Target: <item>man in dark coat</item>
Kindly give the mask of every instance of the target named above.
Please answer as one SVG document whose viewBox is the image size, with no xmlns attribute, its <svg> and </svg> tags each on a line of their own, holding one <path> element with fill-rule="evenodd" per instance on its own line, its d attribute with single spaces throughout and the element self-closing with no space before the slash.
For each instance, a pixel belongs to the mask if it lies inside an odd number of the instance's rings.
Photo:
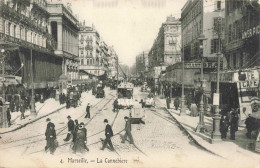
<svg viewBox="0 0 260 168">
<path fill-rule="evenodd" d="M 25 119 L 24 112 L 25 114 L 25 104 L 23 100 L 21 100 L 20 105 L 20 109 L 21 115 L 20 120 Z"/>
<path fill-rule="evenodd" d="M 236 110 L 237 109 L 235 109 L 231 111 L 231 115 L 230 126 L 230 136 L 231 140 L 235 140 L 235 133 L 238 129 L 238 114 Z"/>
<path fill-rule="evenodd" d="M 63 96 L 60 92 L 59 96 L 59 100 L 60 104 L 63 104 L 63 99 L 62 101 L 63 97 Z"/>
<path fill-rule="evenodd" d="M 171 100 L 169 96 L 168 95 L 166 99 L 167 109 L 170 109 L 170 106 Z"/>
<path fill-rule="evenodd" d="M 105 126 L 106 124 L 105 133 L 106 139 L 105 139 L 102 147 L 101 150 L 105 150 L 103 149 L 107 146 L 107 142 L 109 144 L 110 148 L 110 150 L 114 151 L 114 148 L 112 142 L 111 143 L 111 138 L 113 135 L 112 127 L 108 124 L 108 120 L 106 118 L 104 121 Z"/>
<path fill-rule="evenodd" d="M 179 97 L 176 97 L 174 100 L 175 111 L 176 109 L 177 111 L 180 103 Z"/>
<path fill-rule="evenodd" d="M 85 136 L 84 135 L 85 139 L 84 137 L 85 148 L 88 152 L 89 150 L 89 149 L 86 144 L 87 142 L 87 129 L 85 127 L 84 123 L 82 122 L 81 121 L 80 126 L 83 126 L 82 131 L 83 131 Z"/>
<path fill-rule="evenodd" d="M 131 144 L 135 143 L 133 142 L 133 138 L 131 132 L 131 122 L 127 116 L 124 117 L 126 123 L 125 124 L 125 135 L 123 136 L 122 143 L 126 143 L 124 142 L 127 140 L 127 136 L 128 137 L 130 141 L 130 145 Z"/>
<path fill-rule="evenodd" d="M 88 102 L 86 109 L 87 114 L 86 114 L 85 118 L 90 118 L 90 104 Z"/>
<path fill-rule="evenodd" d="M 113 104 L 113 110 L 114 112 L 118 111 L 118 100 L 116 98 Z"/>
<path fill-rule="evenodd" d="M 10 104 L 9 107 L 11 112 L 15 112 L 14 111 L 15 106 L 14 108 L 15 105 L 13 95 L 10 100 Z"/>
<path fill-rule="evenodd" d="M 66 107 L 67 109 L 70 108 L 70 100 L 69 93 L 66 98 Z"/>
<path fill-rule="evenodd" d="M 10 128 L 11 124 L 11 115 L 9 107 L 8 107 L 6 111 L 7 115 L 8 125 Z"/>
<path fill-rule="evenodd" d="M 15 103 L 14 101 L 15 105 L 15 109 L 16 107 L 15 111 L 18 112 L 19 110 L 19 97 L 17 95 L 15 98 Z"/>
<path fill-rule="evenodd" d="M 64 141 L 69 141 L 71 136 L 73 136 L 74 127 L 74 125 L 75 127 L 74 122 L 71 118 L 71 116 L 66 117 L 68 118 L 68 125 L 67 123 L 68 127 L 68 132 L 66 138 L 65 137 Z"/>
<path fill-rule="evenodd" d="M 221 137 L 222 139 L 226 139 L 227 134 L 229 125 L 229 121 L 227 116 L 226 115 L 222 115 L 221 118 L 220 123 L 220 127 Z"/>
<path fill-rule="evenodd" d="M 57 147 L 55 143 L 56 137 L 55 125 L 51 122 L 49 118 L 47 118 L 46 121 L 48 122 L 47 127 L 45 133 L 47 143 L 45 147 L 45 151 L 47 151 L 49 148 L 52 155 L 56 149 L 56 147 Z"/>
</svg>

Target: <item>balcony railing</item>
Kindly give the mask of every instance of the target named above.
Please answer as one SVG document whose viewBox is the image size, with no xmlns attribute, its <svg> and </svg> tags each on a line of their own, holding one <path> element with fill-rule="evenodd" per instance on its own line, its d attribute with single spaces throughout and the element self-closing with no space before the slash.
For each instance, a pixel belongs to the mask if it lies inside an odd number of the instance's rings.
<svg viewBox="0 0 260 168">
<path fill-rule="evenodd" d="M 51 50 L 54 50 L 49 48 L 50 47 L 46 48 L 42 47 L 32 43 L 28 42 L 24 40 L 13 37 L 9 35 L 3 34 L 5 33 L 0 33 L 0 40 L 4 40 L 5 41 L 14 43 L 20 46 L 22 46 L 26 48 L 29 48 L 44 52 L 51 52 Z M 51 45 L 51 48 L 53 48 L 56 46 Z M 51 42 L 49 45 L 52 44 Z"/>
</svg>

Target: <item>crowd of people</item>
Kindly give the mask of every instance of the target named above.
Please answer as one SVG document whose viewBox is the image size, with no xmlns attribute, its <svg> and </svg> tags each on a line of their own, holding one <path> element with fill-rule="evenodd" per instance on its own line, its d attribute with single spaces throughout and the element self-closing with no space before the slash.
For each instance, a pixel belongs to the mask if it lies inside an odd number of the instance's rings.
<svg viewBox="0 0 260 168">
<path fill-rule="evenodd" d="M 72 142 L 71 148 L 74 154 L 79 153 L 84 153 L 89 151 L 89 149 L 87 146 L 87 129 L 85 128 L 85 124 L 82 122 L 79 124 L 78 120 L 72 120 L 72 119 L 71 115 L 67 116 L 68 121 L 67 124 L 68 132 L 65 139 L 62 139 L 66 142 L 69 142 L 71 139 L 71 144 Z M 55 154 L 54 153 L 56 149 L 59 145 L 56 135 L 55 124 L 51 122 L 51 118 L 47 118 L 46 120 L 47 124 L 46 131 L 45 130 L 46 144 L 45 149 L 46 153 L 49 150 L 51 154 Z M 113 127 L 109 124 L 107 119 L 104 119 L 105 129 L 104 128 L 105 134 L 105 139 L 101 138 L 102 146 L 99 150 L 105 150 L 103 149 L 107 148 L 112 151 L 114 151 L 115 150 L 112 142 L 111 139 L 114 135 L 112 128 Z M 134 144 L 133 135 L 132 137 L 131 128 L 131 119 L 126 116 L 124 117 L 125 123 L 125 133 L 122 139 L 121 143 L 125 143 L 128 137 L 130 144 Z"/>
</svg>

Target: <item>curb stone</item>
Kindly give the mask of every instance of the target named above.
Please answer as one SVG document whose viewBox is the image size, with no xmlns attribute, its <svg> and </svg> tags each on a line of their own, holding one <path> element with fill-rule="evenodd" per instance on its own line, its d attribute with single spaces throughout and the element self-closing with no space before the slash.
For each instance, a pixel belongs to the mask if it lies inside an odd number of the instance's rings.
<svg viewBox="0 0 260 168">
<path fill-rule="evenodd" d="M 17 127 L 7 131 L 1 132 L 0 131 L 0 135 L 12 132 L 20 129 L 28 125 L 29 124 L 30 124 L 41 119 L 57 112 L 65 108 L 66 106 L 65 105 L 47 114 L 43 115 L 38 118 L 36 118 L 27 122 L 28 123 L 25 123 Z"/>
<path fill-rule="evenodd" d="M 206 151 L 210 153 L 219 157 L 224 158 L 224 157 L 218 154 L 217 154 L 214 152 L 208 149 L 199 143 L 189 132 L 171 113 L 168 109 L 164 107 L 165 110 L 171 115 L 178 125 L 179 126 L 180 126 L 183 131 L 187 134 L 189 139 L 191 138 L 192 141 L 201 148 Z"/>
</svg>

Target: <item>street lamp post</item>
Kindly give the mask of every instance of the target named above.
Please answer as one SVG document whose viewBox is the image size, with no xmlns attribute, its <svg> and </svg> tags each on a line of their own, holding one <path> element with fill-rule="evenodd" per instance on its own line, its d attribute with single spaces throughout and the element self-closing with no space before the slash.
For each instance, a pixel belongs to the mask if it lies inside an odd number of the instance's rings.
<svg viewBox="0 0 260 168">
<path fill-rule="evenodd" d="M 181 101 L 181 105 L 180 116 L 185 115 L 186 111 L 185 102 L 184 87 L 184 39 L 182 34 L 182 92 Z"/>
<path fill-rule="evenodd" d="M 219 21 L 218 28 L 218 41 L 219 45 L 218 46 L 218 50 L 219 50 L 217 54 L 218 61 L 217 74 L 217 86 L 216 93 L 214 93 L 213 105 L 216 105 L 215 110 L 214 116 L 213 119 L 213 130 L 211 135 L 211 139 L 210 142 L 213 143 L 219 142 L 221 141 L 220 124 L 220 118 L 219 111 L 220 113 L 219 104 L 219 97 L 220 99 L 219 93 L 219 89 L 220 71 L 220 64 L 221 46 L 221 40 L 220 42 L 221 34 L 221 25 L 222 19 L 220 16 L 218 20 Z"/>
<path fill-rule="evenodd" d="M 1 49 L 2 61 L 2 81 L 3 79 L 2 86 L 3 84 L 2 93 L 3 91 L 2 96 L 2 101 L 4 105 L 5 99 L 5 92 L 4 88 L 5 76 L 5 68 L 4 57 L 3 53 L 6 51 L 3 49 Z"/>
<path fill-rule="evenodd" d="M 31 85 L 32 89 L 31 102 L 30 101 L 31 106 L 30 113 L 31 111 L 31 116 L 36 116 L 37 114 L 36 115 L 35 102 L 35 93 L 34 84 L 33 69 L 32 53 L 32 48 L 30 51 L 31 59 Z"/>
<path fill-rule="evenodd" d="M 204 114 L 204 97 L 205 81 L 203 75 L 203 63 L 204 65 L 203 56 L 203 41 L 207 39 L 202 33 L 198 39 L 200 42 L 200 52 L 202 49 L 201 56 L 201 81 L 200 79 L 201 84 L 201 88 L 202 92 L 200 101 L 199 114 L 199 123 L 196 128 L 196 132 L 205 132 Z"/>
</svg>

